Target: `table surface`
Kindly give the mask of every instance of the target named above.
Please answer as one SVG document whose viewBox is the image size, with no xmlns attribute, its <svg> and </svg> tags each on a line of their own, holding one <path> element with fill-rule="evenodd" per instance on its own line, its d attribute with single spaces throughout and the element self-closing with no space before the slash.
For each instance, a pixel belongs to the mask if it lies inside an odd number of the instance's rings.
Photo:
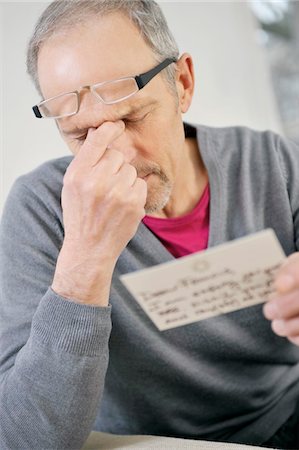
<svg viewBox="0 0 299 450">
<path fill-rule="evenodd" d="M 98 432 L 92 432 L 85 444 L 82 450 L 115 450 L 119 449 L 136 450 L 146 449 L 149 450 L 185 450 L 189 449 L 216 450 L 253 450 L 262 449 L 262 447 L 239 444 L 235 444 L 218 442 L 206 441 L 155 436 L 137 435 L 127 436 Z"/>
</svg>

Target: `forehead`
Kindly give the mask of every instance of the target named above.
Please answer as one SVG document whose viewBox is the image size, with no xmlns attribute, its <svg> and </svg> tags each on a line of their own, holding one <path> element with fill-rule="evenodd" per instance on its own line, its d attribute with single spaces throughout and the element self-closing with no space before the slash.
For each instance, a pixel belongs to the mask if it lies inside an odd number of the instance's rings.
<svg viewBox="0 0 299 450">
<path fill-rule="evenodd" d="M 124 15 L 120 13 L 113 13 L 106 16 L 88 20 L 84 23 L 73 28 L 57 34 L 44 43 L 40 50 L 38 60 L 38 73 L 40 85 L 44 98 L 49 98 L 63 92 L 75 90 L 79 87 L 107 80 L 138 74 L 151 68 L 155 62 L 153 52 L 144 40 L 139 31 L 131 21 Z"/>
</svg>

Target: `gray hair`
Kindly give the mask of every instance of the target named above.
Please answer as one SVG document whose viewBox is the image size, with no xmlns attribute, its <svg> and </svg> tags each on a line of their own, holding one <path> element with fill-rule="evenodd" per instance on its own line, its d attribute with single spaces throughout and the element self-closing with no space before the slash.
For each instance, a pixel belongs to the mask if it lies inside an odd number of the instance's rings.
<svg viewBox="0 0 299 450">
<path fill-rule="evenodd" d="M 27 72 L 31 77 L 37 90 L 41 94 L 37 71 L 38 57 L 39 51 L 43 43 L 56 34 L 65 31 L 98 15 L 105 15 L 116 12 L 124 13 L 133 22 L 140 32 L 145 41 L 153 51 L 154 56 L 158 63 L 169 57 L 173 57 L 178 58 L 179 54 L 178 47 L 169 29 L 165 18 L 158 4 L 153 0 L 55 0 L 47 7 L 38 20 L 33 34 L 28 44 L 27 57 Z M 170 65 L 165 70 L 165 76 L 171 87 L 174 91 L 175 83 L 175 65 Z"/>
</svg>

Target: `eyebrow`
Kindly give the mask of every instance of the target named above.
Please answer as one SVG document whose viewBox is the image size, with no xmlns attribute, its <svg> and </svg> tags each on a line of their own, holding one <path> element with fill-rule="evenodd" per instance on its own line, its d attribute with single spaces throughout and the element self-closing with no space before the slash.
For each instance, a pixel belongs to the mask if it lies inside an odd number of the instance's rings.
<svg viewBox="0 0 299 450">
<path fill-rule="evenodd" d="M 155 99 L 150 102 L 145 104 L 143 103 L 136 106 L 130 106 L 119 115 L 122 117 L 124 117 L 135 114 L 146 108 L 153 106 L 159 102 Z M 65 136 L 78 135 L 85 133 L 86 133 L 89 127 L 83 127 L 81 128 L 77 127 L 70 130 L 62 130 L 61 128 L 61 131 Z M 120 117 L 119 119 L 115 119 L 118 120 L 122 120 Z"/>
</svg>

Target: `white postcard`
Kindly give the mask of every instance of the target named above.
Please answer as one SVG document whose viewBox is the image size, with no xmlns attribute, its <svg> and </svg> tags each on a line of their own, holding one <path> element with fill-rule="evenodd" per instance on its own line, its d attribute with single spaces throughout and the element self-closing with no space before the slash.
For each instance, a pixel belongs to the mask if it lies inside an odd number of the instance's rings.
<svg viewBox="0 0 299 450">
<path fill-rule="evenodd" d="M 219 246 L 146 269 L 123 275 L 119 278 L 160 331 L 188 324 L 264 302 L 273 291 L 272 284 L 275 273 L 285 258 L 283 250 L 273 230 L 269 229 L 226 243 Z"/>
</svg>

